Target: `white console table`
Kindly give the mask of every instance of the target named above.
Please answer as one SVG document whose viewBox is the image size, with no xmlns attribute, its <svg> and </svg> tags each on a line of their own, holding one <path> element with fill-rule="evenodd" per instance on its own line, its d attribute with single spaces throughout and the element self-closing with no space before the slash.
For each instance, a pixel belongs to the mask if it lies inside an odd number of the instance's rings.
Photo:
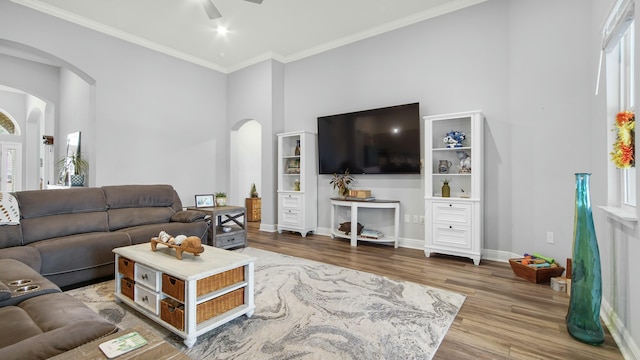
<svg viewBox="0 0 640 360">
<path fill-rule="evenodd" d="M 393 242 L 395 248 L 398 248 L 400 211 L 400 202 L 396 200 L 376 200 L 368 201 L 348 200 L 340 198 L 331 198 L 331 238 L 340 237 L 350 239 L 351 246 L 357 246 L 357 241 L 382 242 Z M 394 225 L 393 236 L 386 235 L 378 239 L 362 237 L 357 235 L 358 213 L 358 208 L 387 209 L 394 209 Z M 348 235 L 341 231 L 337 230 L 335 222 L 335 213 L 337 207 L 350 207 L 351 233 Z"/>
</svg>

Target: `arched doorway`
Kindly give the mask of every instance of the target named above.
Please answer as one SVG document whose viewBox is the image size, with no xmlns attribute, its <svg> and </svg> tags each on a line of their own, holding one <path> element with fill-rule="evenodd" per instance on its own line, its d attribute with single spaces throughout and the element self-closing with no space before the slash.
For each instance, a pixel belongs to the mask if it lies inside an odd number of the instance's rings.
<svg viewBox="0 0 640 360">
<path fill-rule="evenodd" d="M 230 204 L 245 205 L 245 199 L 250 197 L 252 184 L 255 184 L 259 195 L 262 190 L 262 126 L 258 121 L 251 119 L 246 119 L 238 122 L 231 130 L 230 145 L 230 190 L 228 195 Z"/>
</svg>

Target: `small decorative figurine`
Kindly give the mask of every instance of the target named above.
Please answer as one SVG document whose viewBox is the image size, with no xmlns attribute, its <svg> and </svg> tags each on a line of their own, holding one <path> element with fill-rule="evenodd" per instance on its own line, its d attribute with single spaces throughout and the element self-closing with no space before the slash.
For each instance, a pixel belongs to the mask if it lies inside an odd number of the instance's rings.
<svg viewBox="0 0 640 360">
<path fill-rule="evenodd" d="M 456 151 L 457 156 L 460 161 L 460 168 L 459 173 L 471 173 L 471 160 L 470 155 L 465 152 L 466 151 Z"/>
<path fill-rule="evenodd" d="M 466 138 L 466 134 L 462 132 L 452 130 L 447 133 L 443 139 L 443 140 L 448 148 L 452 148 L 463 147 L 462 143 Z"/>
</svg>

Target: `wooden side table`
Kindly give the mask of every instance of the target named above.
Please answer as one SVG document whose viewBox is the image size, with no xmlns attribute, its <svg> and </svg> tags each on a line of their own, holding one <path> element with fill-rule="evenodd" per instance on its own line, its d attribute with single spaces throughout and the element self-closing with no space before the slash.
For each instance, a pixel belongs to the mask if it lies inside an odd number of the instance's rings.
<svg viewBox="0 0 640 360">
<path fill-rule="evenodd" d="M 247 221 L 252 222 L 261 221 L 261 198 L 246 198 L 245 202 L 247 213 Z"/>
<path fill-rule="evenodd" d="M 209 231 L 210 236 L 207 243 L 209 245 L 224 249 L 228 249 L 246 246 L 246 224 L 247 220 L 245 207 L 228 205 L 227 206 L 207 207 L 187 207 L 187 209 L 200 211 L 212 216 Z M 223 227 L 231 228 L 230 232 L 223 232 Z"/>
</svg>

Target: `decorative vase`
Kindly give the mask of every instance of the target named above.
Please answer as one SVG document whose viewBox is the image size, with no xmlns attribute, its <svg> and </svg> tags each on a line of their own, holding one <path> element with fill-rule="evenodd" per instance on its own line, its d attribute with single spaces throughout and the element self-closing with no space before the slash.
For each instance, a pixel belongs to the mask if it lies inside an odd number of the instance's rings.
<svg viewBox="0 0 640 360">
<path fill-rule="evenodd" d="M 70 185 L 73 186 L 84 186 L 84 174 L 72 174 L 70 177 Z"/>
<path fill-rule="evenodd" d="M 227 200 L 227 198 L 225 197 L 217 197 L 215 198 L 216 204 L 216 206 L 221 207 L 226 206 Z"/>
<path fill-rule="evenodd" d="M 294 182 L 294 191 L 300 191 L 300 180 L 298 179 L 297 178 Z"/>
<path fill-rule="evenodd" d="M 601 265 L 597 240 L 594 226 L 590 199 L 589 184 L 590 173 L 576 173 L 576 185 L 574 227 L 574 237 L 572 255 L 571 295 L 569 308 L 566 318 L 566 326 L 571 336 L 580 341 L 588 344 L 597 345 L 604 342 L 604 333 L 600 318 L 600 313 L 602 293 Z"/>
<path fill-rule="evenodd" d="M 300 156 L 301 152 L 300 151 L 300 140 L 296 140 L 296 146 L 294 151 L 294 155 L 296 156 Z"/>
<path fill-rule="evenodd" d="M 443 184 L 441 191 L 442 191 L 442 197 L 450 197 L 450 187 L 448 183 L 448 181 L 444 181 Z"/>
<path fill-rule="evenodd" d="M 440 173 L 448 173 L 450 168 L 452 164 L 452 162 L 447 160 L 439 160 L 438 171 Z"/>
</svg>

